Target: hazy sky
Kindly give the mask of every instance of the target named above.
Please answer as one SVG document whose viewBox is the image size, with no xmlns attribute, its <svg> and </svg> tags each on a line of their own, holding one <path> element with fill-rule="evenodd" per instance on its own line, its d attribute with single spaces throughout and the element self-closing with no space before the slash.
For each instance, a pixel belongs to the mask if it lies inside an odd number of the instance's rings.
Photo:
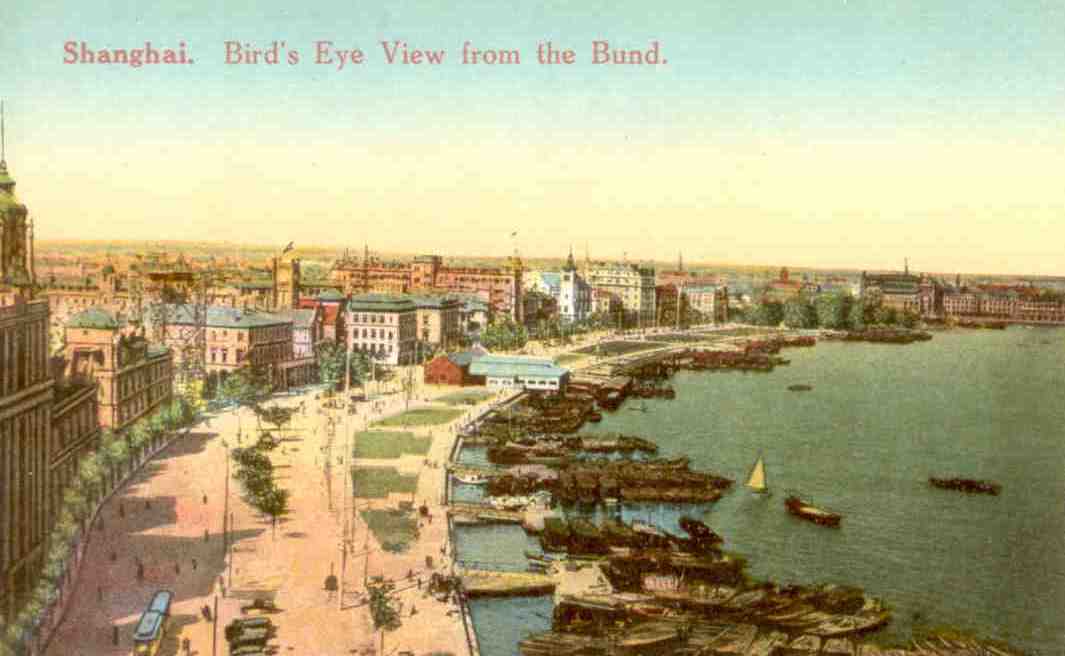
<svg viewBox="0 0 1065 656">
<path fill-rule="evenodd" d="M 7 106 L 7 159 L 19 193 L 37 219 L 39 238 L 218 239 L 258 243 L 305 243 L 440 253 L 564 255 L 570 244 L 597 257 L 676 258 L 724 262 L 883 268 L 900 266 L 904 256 L 919 270 L 1065 274 L 1065 2 L 822 0 L 706 1 L 686 3 L 628 2 L 407 2 L 122 1 L 12 0 L 0 15 L 0 93 Z M 91 48 L 175 47 L 184 40 L 194 65 L 146 67 L 63 65 L 65 40 L 86 41 Z M 266 46 L 278 39 L 302 55 L 299 66 L 224 65 L 226 39 Z M 592 39 L 644 50 L 656 39 L 668 64 L 656 66 L 591 66 Z M 448 51 L 441 66 L 387 65 L 380 40 Z M 479 48 L 519 49 L 520 66 L 465 66 L 458 63 L 466 40 Z M 315 39 L 364 50 L 366 63 L 344 67 L 313 64 Z M 535 44 L 547 39 L 577 52 L 577 65 L 538 66 Z"/>
</svg>

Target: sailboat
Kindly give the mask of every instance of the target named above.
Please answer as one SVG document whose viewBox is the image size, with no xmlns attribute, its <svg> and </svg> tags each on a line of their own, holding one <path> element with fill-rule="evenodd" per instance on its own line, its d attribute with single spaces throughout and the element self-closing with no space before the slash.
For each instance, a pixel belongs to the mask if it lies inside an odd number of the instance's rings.
<svg viewBox="0 0 1065 656">
<path fill-rule="evenodd" d="M 753 467 L 746 483 L 746 485 L 752 492 L 760 494 L 768 494 L 769 491 L 763 458 L 759 456 Z"/>
</svg>

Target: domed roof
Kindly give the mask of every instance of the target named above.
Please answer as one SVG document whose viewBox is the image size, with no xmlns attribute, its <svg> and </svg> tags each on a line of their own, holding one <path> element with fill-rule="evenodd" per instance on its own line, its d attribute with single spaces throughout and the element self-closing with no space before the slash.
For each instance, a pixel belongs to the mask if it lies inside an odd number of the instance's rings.
<svg viewBox="0 0 1065 656">
<path fill-rule="evenodd" d="M 90 307 L 71 318 L 66 325 L 71 328 L 94 329 L 118 329 L 124 322 L 112 313 L 105 309 L 97 307 Z"/>
</svg>

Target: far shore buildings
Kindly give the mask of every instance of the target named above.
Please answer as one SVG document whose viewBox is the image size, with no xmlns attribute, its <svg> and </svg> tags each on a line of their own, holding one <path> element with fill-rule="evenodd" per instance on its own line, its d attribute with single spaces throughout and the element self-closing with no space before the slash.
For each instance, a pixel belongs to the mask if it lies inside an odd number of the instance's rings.
<svg viewBox="0 0 1065 656">
<path fill-rule="evenodd" d="M 10 621 L 27 600 L 37 581 L 63 492 L 75 475 L 80 458 L 95 448 L 99 436 L 95 386 L 72 380 L 55 380 L 49 355 L 50 333 L 48 300 L 35 298 L 36 281 L 33 260 L 33 229 L 26 206 L 17 199 L 14 191 L 15 183 L 0 152 L 0 620 Z"/>
<path fill-rule="evenodd" d="M 582 321 L 588 318 L 592 312 L 592 289 L 576 265 L 571 251 L 565 264 L 560 271 L 541 271 L 531 273 L 524 282 L 526 290 L 541 293 L 554 299 L 559 320 L 570 323 Z"/>
<path fill-rule="evenodd" d="M 523 264 L 516 255 L 509 258 L 507 264 L 501 267 L 459 267 L 446 265 L 439 255 L 419 255 L 411 262 L 387 262 L 371 256 L 367 248 L 362 259 L 348 255 L 335 262 L 330 273 L 330 280 L 342 286 L 344 292 L 348 294 L 383 293 L 399 294 L 406 293 L 433 294 L 470 294 L 478 296 L 488 303 L 493 312 L 506 316 L 518 323 L 522 323 Z"/>
<path fill-rule="evenodd" d="M 625 262 L 596 262 L 586 261 L 583 270 L 583 276 L 592 290 L 593 305 L 600 310 L 605 307 L 619 307 L 627 324 L 648 327 L 653 326 L 657 317 L 655 304 L 656 290 L 655 269 Z"/>
</svg>

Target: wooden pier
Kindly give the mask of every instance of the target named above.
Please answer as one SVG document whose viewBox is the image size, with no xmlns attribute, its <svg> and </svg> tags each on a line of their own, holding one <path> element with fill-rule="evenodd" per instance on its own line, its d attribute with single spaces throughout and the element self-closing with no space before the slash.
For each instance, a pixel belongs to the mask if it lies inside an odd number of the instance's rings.
<svg viewBox="0 0 1065 656">
<path fill-rule="evenodd" d="M 449 505 L 449 512 L 455 524 L 486 523 L 497 523 L 522 524 L 525 518 L 525 512 L 518 510 L 500 510 L 486 504 L 456 502 Z"/>
<path fill-rule="evenodd" d="M 457 566 L 456 570 L 462 582 L 464 592 L 468 597 L 491 596 L 534 596 L 551 594 L 557 585 L 554 577 L 546 573 L 491 570 Z"/>
</svg>

